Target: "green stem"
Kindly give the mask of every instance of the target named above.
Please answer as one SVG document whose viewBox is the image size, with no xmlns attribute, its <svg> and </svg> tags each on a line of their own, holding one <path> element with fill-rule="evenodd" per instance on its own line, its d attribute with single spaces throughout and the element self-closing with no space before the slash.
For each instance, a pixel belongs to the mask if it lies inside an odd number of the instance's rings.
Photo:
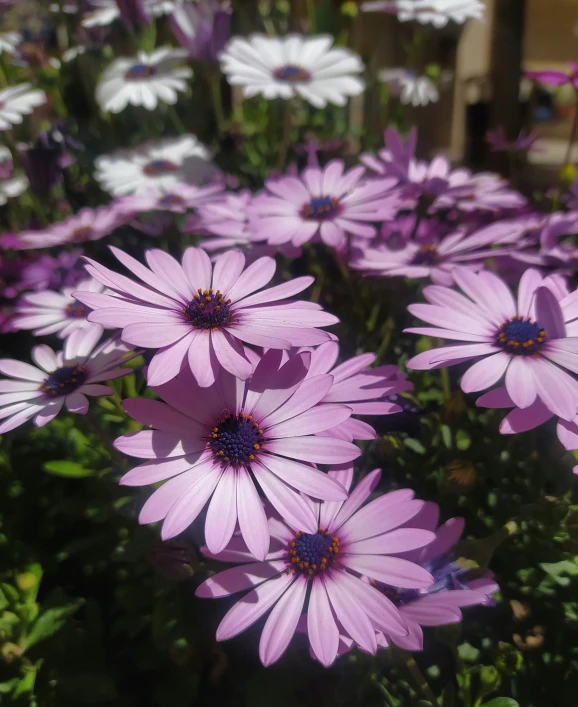
<svg viewBox="0 0 578 707">
<path fill-rule="evenodd" d="M 449 401 L 452 395 L 450 379 L 448 367 L 444 367 L 440 369 L 441 384 L 443 393 L 443 398 L 445 402 Z M 441 346 L 443 342 L 437 338 L 436 343 L 437 346 Z"/>
<path fill-rule="evenodd" d="M 307 0 L 307 9 L 309 24 L 309 34 L 316 34 L 316 20 L 315 5 L 314 0 Z"/>
<path fill-rule="evenodd" d="M 215 72 L 210 74 L 209 82 L 218 131 L 220 136 L 224 132 L 225 120 L 225 116 L 223 106 L 221 90 L 221 81 L 220 74 Z"/>
<path fill-rule="evenodd" d="M 181 135 L 188 133 L 186 129 L 179 117 L 173 105 L 169 105 L 167 108 L 167 112 L 178 134 Z"/>
<path fill-rule="evenodd" d="M 409 672 L 412 676 L 416 684 L 419 688 L 426 699 L 432 703 L 432 705 L 437 705 L 437 698 L 421 672 L 411 653 L 401 649 L 396 649 L 403 659 Z"/>
<path fill-rule="evenodd" d="M 283 171 L 285 167 L 288 154 L 291 136 L 292 122 L 292 106 L 290 101 L 285 101 L 283 107 L 283 129 L 277 164 L 277 170 Z"/>
</svg>

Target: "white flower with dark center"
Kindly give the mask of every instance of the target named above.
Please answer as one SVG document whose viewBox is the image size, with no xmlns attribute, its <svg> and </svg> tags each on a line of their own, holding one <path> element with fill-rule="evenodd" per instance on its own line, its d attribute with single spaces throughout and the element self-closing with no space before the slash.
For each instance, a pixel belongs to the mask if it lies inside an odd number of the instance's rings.
<svg viewBox="0 0 578 707">
<path fill-rule="evenodd" d="M 18 196 L 25 191 L 28 185 L 28 181 L 26 177 L 21 175 L 17 175 L 13 173 L 13 163 L 12 156 L 8 148 L 0 145 L 0 206 L 6 203 L 9 198 L 13 198 Z"/>
<path fill-rule="evenodd" d="M 109 25 L 120 17 L 120 11 L 118 6 L 116 0 L 91 0 L 91 4 L 93 8 L 89 13 L 85 14 L 81 24 L 88 28 Z M 147 12 L 155 17 L 170 13 L 174 7 L 174 3 L 169 0 L 145 0 L 144 4 Z"/>
<path fill-rule="evenodd" d="M 388 1 L 373 1 L 362 4 L 361 9 L 366 12 L 377 11 L 389 12 L 395 14 L 401 22 L 416 21 L 422 24 L 431 24 L 437 28 L 445 27 L 450 20 L 461 25 L 469 19 L 483 19 L 485 10 L 485 3 L 480 0 L 390 0 Z"/>
<path fill-rule="evenodd" d="M 202 144 L 192 135 L 184 135 L 177 138 L 172 138 L 156 143 L 146 143 L 132 150 L 122 150 L 112 154 L 98 157 L 95 161 L 96 170 L 95 177 L 103 189 L 117 196 L 135 193 L 141 193 L 155 188 L 172 193 L 183 183 L 198 184 L 207 182 L 217 170 L 210 161 L 211 155 L 209 149 Z"/>
<path fill-rule="evenodd" d="M 179 91 L 184 92 L 187 87 L 187 81 L 194 74 L 190 68 L 182 65 L 182 60 L 188 56 L 186 50 L 162 47 L 149 54 L 139 51 L 136 57 L 116 59 L 105 71 L 96 90 L 96 99 L 102 110 L 118 114 L 129 104 L 136 106 L 143 106 L 148 110 L 154 110 L 160 101 L 171 105 L 176 103 Z"/>
<path fill-rule="evenodd" d="M 87 320 L 88 314 L 93 310 L 71 296 L 77 289 L 100 293 L 104 292 L 105 286 L 90 277 L 84 279 L 75 286 L 63 288 L 61 292 L 50 290 L 27 293 L 21 298 L 18 304 L 15 317 L 12 321 L 15 329 L 32 330 L 35 336 L 49 335 L 57 333 L 60 338 L 66 338 L 75 330 L 81 328 L 97 328 L 102 335 L 103 327 Z"/>
<path fill-rule="evenodd" d="M 46 102 L 46 94 L 40 90 L 33 90 L 30 83 L 26 83 L 10 87 L 0 91 L 0 130 L 7 130 L 14 124 L 20 124 L 23 120 L 23 116 L 31 113 L 34 108 Z"/>
<path fill-rule="evenodd" d="M 428 105 L 439 101 L 439 92 L 437 87 L 430 79 L 425 76 L 418 76 L 415 71 L 400 68 L 398 69 L 386 69 L 381 71 L 378 76 L 379 80 L 389 85 L 391 93 L 395 96 L 405 105 L 411 104 L 415 107 Z"/>
<path fill-rule="evenodd" d="M 4 52 L 9 53 L 13 52 L 15 48 L 19 45 L 22 40 L 22 36 L 16 32 L 2 32 L 0 35 L 0 54 Z"/>
<path fill-rule="evenodd" d="M 347 98 L 362 93 L 365 87 L 363 82 L 357 75 L 363 71 L 363 64 L 357 55 L 345 48 L 332 48 L 333 37 L 329 36 L 304 37 L 299 35 L 289 35 L 285 37 L 271 37 L 255 34 L 247 38 L 235 37 L 229 42 L 220 56 L 221 66 L 230 84 L 243 86 L 243 96 L 250 97 L 260 94 L 269 100 L 278 98 L 289 99 L 298 95 L 319 109 L 330 103 L 345 105 Z"/>
</svg>

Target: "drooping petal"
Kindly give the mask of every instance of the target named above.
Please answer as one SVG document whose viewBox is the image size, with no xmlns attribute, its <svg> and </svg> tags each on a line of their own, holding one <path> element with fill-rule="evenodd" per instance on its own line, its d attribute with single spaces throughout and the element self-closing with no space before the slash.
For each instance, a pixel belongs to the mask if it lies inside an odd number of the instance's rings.
<svg viewBox="0 0 578 707">
<path fill-rule="evenodd" d="M 285 651 L 295 632 L 301 613 L 305 599 L 308 581 L 300 575 L 281 597 L 272 610 L 263 628 L 259 645 L 259 654 L 262 664 L 267 667 L 277 661 Z"/>
</svg>

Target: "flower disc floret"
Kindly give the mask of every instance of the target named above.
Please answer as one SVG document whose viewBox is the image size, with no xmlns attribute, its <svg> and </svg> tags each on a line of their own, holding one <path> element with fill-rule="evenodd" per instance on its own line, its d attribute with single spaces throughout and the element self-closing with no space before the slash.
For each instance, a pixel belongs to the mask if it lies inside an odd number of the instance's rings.
<svg viewBox="0 0 578 707">
<path fill-rule="evenodd" d="M 149 78 L 154 75 L 156 70 L 154 66 L 139 63 L 134 65 L 127 70 L 125 74 L 125 79 L 130 80 L 140 80 Z"/>
<path fill-rule="evenodd" d="M 69 395 L 86 382 L 87 374 L 85 367 L 77 363 L 75 364 L 63 366 L 50 373 L 41 386 L 41 391 L 51 398 L 59 397 Z"/>
<path fill-rule="evenodd" d="M 309 72 L 303 68 L 296 65 L 285 65 L 275 70 L 273 74 L 276 79 L 289 82 L 309 82 L 312 78 L 310 72 Z"/>
<path fill-rule="evenodd" d="M 496 337 L 496 344 L 510 354 L 526 356 L 537 354 L 543 346 L 547 339 L 546 331 L 537 323 L 532 320 L 533 319 L 516 316 L 501 325 L 500 329 Z"/>
<path fill-rule="evenodd" d="M 75 319 L 85 319 L 88 313 L 88 309 L 79 301 L 75 301 L 67 305 L 66 310 L 66 314 L 68 318 Z"/>
<path fill-rule="evenodd" d="M 434 265 L 440 262 L 440 255 L 436 246 L 432 244 L 426 244 L 421 246 L 414 256 L 411 265 Z"/>
<path fill-rule="evenodd" d="M 216 426 L 212 428 L 210 445 L 215 459 L 226 467 L 230 465 L 237 467 L 241 465 L 246 465 L 255 460 L 258 451 L 262 448 L 264 431 L 260 428 L 259 423 L 253 421 L 253 416 L 240 412 L 236 416 L 229 414 L 225 415 Z"/>
<path fill-rule="evenodd" d="M 143 172 L 148 175 L 158 175 L 166 173 L 170 173 L 175 171 L 179 168 L 175 163 L 169 160 L 163 159 L 157 159 L 149 162 L 143 166 Z"/>
<path fill-rule="evenodd" d="M 319 575 L 331 568 L 339 553 L 339 540 L 337 536 L 333 536 L 330 531 L 320 527 L 316 534 L 298 532 L 289 545 L 289 554 L 292 565 L 289 569 L 306 576 Z"/>
<path fill-rule="evenodd" d="M 313 198 L 309 203 L 305 204 L 302 210 L 302 216 L 306 219 L 320 221 L 330 220 L 336 217 L 340 211 L 340 202 L 338 198 L 327 196 L 321 196 L 323 197 Z"/>
<path fill-rule="evenodd" d="M 197 293 L 187 306 L 185 310 L 185 317 L 188 322 L 198 329 L 211 330 L 218 330 L 232 323 L 233 319 L 233 313 L 231 310 L 231 299 L 225 300 L 223 295 L 218 289 L 216 293 L 212 289 L 204 290 L 198 289 Z"/>
</svg>

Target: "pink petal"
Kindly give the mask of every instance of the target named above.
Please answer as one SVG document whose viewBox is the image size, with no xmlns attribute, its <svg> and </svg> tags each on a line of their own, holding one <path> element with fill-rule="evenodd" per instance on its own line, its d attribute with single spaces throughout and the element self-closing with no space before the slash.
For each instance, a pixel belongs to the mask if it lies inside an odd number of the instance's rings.
<svg viewBox="0 0 578 707">
<path fill-rule="evenodd" d="M 401 648 L 410 651 L 419 651 L 423 650 L 423 632 L 419 624 L 410 618 L 405 616 L 404 606 L 400 610 L 406 621 L 409 632 L 408 636 L 402 637 L 395 637 L 395 644 Z"/>
<path fill-rule="evenodd" d="M 0 373 L 1 373 L 10 377 L 29 381 L 42 382 L 46 377 L 46 373 L 43 371 L 29 364 L 10 359 L 0 359 Z"/>
<path fill-rule="evenodd" d="M 536 297 L 535 304 L 537 321 L 545 329 L 549 339 L 563 339 L 566 335 L 566 330 L 564 322 L 564 318 L 559 304 L 555 296 L 549 288 L 541 286 L 536 291 Z"/>
<path fill-rule="evenodd" d="M 320 577 L 314 577 L 312 585 L 307 614 L 307 631 L 311 647 L 318 660 L 326 667 L 332 664 L 336 658 L 339 645 L 339 631 L 334 618 L 324 584 Z"/>
<path fill-rule="evenodd" d="M 128 455 L 148 459 L 183 456 L 203 450 L 208 443 L 203 439 L 183 439 L 182 433 L 170 431 L 144 430 L 139 432 L 127 434 L 116 439 L 113 444 L 120 451 Z"/>
<path fill-rule="evenodd" d="M 274 605 L 279 598 L 292 584 L 295 580 L 295 576 L 283 573 L 263 583 L 251 591 L 229 610 L 219 625 L 216 632 L 216 641 L 222 641 L 234 637 L 245 630 L 254 623 Z"/>
<path fill-rule="evenodd" d="M 136 486 L 141 486 L 156 483 L 170 478 L 187 471 L 199 462 L 202 463 L 212 459 L 212 451 L 197 460 L 190 457 L 181 457 L 161 462 L 156 460 L 143 463 L 126 473 L 119 481 L 119 485 Z"/>
<path fill-rule="evenodd" d="M 287 282 L 267 289 L 262 292 L 254 294 L 244 299 L 242 303 L 244 309 L 254 306 L 268 303 L 285 299 L 301 292 L 310 286 L 314 282 L 314 278 L 307 276 L 293 279 Z"/>
<path fill-rule="evenodd" d="M 311 408 L 322 400 L 331 388 L 333 381 L 333 377 L 329 375 L 318 375 L 305 380 L 293 394 L 289 400 L 261 420 L 262 424 L 267 427 L 281 423 L 306 411 Z"/>
<path fill-rule="evenodd" d="M 262 664 L 267 667 L 277 661 L 287 648 L 295 632 L 303 607 L 306 595 L 308 583 L 304 576 L 299 576 L 281 597 L 274 607 L 265 623 L 259 645 L 259 654 Z"/>
<path fill-rule="evenodd" d="M 223 368 L 242 380 L 246 380 L 253 372 L 253 367 L 245 355 L 242 345 L 225 331 L 211 331 L 211 342 L 217 358 Z"/>
<path fill-rule="evenodd" d="M 424 502 L 417 500 L 399 501 L 393 506 L 388 494 L 374 500 L 360 510 L 342 525 L 338 532 L 341 540 L 350 543 L 380 535 L 398 527 L 412 518 L 420 511 Z"/>
<path fill-rule="evenodd" d="M 328 528 L 330 532 L 335 533 L 358 509 L 367 499 L 375 489 L 379 483 L 381 476 L 381 470 L 376 468 L 359 482 L 335 516 Z"/>
<path fill-rule="evenodd" d="M 54 419 L 58 414 L 62 408 L 64 402 L 64 398 L 60 398 L 60 399 L 44 407 L 36 416 L 34 420 L 35 424 L 39 427 L 43 427 Z"/>
<path fill-rule="evenodd" d="M 212 468 L 197 478 L 184 493 L 179 496 L 170 508 L 164 520 L 161 531 L 161 538 L 165 540 L 175 537 L 185 530 L 197 517 L 208 501 L 221 479 L 223 472 L 219 470 Z"/>
<path fill-rule="evenodd" d="M 156 323 L 142 323 L 130 324 L 123 329 L 122 336 L 122 340 L 135 346 L 142 346 L 148 348 L 158 348 L 168 346 L 178 341 L 191 332 L 191 326 L 184 324 L 180 324 L 173 322 L 164 324 Z"/>
<path fill-rule="evenodd" d="M 243 468 L 239 468 L 237 472 L 237 510 L 239 524 L 242 536 L 246 543 L 249 550 L 255 558 L 263 561 L 269 552 L 270 540 L 267 519 L 261 500 L 249 473 Z"/>
<path fill-rule="evenodd" d="M 541 274 L 535 269 L 529 268 L 522 275 L 518 288 L 518 314 L 525 317 L 529 317 L 533 315 L 534 302 L 536 291 L 543 279 Z"/>
<path fill-rule="evenodd" d="M 188 350 L 191 344 L 192 335 L 189 334 L 178 341 L 166 347 L 160 348 L 152 358 L 147 371 L 147 382 L 149 386 L 159 386 L 164 384 L 176 377 L 180 372 L 187 358 Z"/>
<path fill-rule="evenodd" d="M 347 492 L 339 483 L 328 475 L 314 468 L 280 457 L 265 454 L 259 457 L 262 464 L 285 483 L 303 493 L 317 499 L 332 501 L 344 501 L 347 497 Z"/>
<path fill-rule="evenodd" d="M 462 617 L 461 613 L 458 607 L 446 606 L 435 604 L 422 603 L 423 599 L 419 599 L 415 601 L 410 602 L 403 607 L 403 615 L 409 619 L 417 622 L 423 626 L 436 626 L 459 622 Z M 446 594 L 451 595 L 453 591 Z"/>
<path fill-rule="evenodd" d="M 350 594 L 340 580 L 341 572 L 333 573 L 322 576 L 323 581 L 333 609 L 345 631 L 358 643 L 361 648 L 374 655 L 377 649 L 375 631 L 367 615 L 363 610 L 361 605 L 351 599 Z"/>
<path fill-rule="evenodd" d="M 205 527 L 205 537 L 206 543 L 211 553 L 218 554 L 227 546 L 233 535 L 237 521 L 237 493 L 236 472 L 230 467 L 223 473 L 211 499 L 207 513 Z"/>
<path fill-rule="evenodd" d="M 251 466 L 252 471 L 264 494 L 286 522 L 298 530 L 309 533 L 314 533 L 318 531 L 317 519 L 305 499 L 292 490 L 259 462 L 255 459 Z"/>
<path fill-rule="evenodd" d="M 81 392 L 76 392 L 72 394 L 65 397 L 66 405 L 68 411 L 73 413 L 80 414 L 86 414 L 88 410 L 89 406 L 88 400 Z"/>
<path fill-rule="evenodd" d="M 247 564 L 222 571 L 205 580 L 196 590 L 195 595 L 201 598 L 215 598 L 224 597 L 251 588 L 277 576 L 285 569 L 286 564 L 283 560 L 279 562 L 262 562 Z"/>
<path fill-rule="evenodd" d="M 254 262 L 246 269 L 233 286 L 226 294 L 234 303 L 238 302 L 245 297 L 266 286 L 273 277 L 276 269 L 276 264 L 274 259 L 269 257 L 263 257 Z"/>
<path fill-rule="evenodd" d="M 169 432 L 179 432 L 184 436 L 192 434 L 201 437 L 206 436 L 208 430 L 189 417 L 180 412 L 163 402 L 142 398 L 132 398 L 123 401 L 122 407 L 129 415 L 146 426 Z"/>
<path fill-rule="evenodd" d="M 212 265 L 209 257 L 206 252 L 199 248 L 190 247 L 184 252 L 182 260 L 182 267 L 194 291 L 208 289 L 211 287 L 212 273 Z"/>
<path fill-rule="evenodd" d="M 559 420 L 557 426 L 557 435 L 560 441 L 566 450 L 574 450 L 578 449 L 578 425 L 574 422 L 569 422 L 565 420 Z"/>
<path fill-rule="evenodd" d="M 540 399 L 536 399 L 534 403 L 525 409 L 516 408 L 510 412 L 502 422 L 500 426 L 500 432 L 503 434 L 516 434 L 533 429 L 542 424 L 552 417 L 553 413 L 549 410 Z"/>
<path fill-rule="evenodd" d="M 267 428 L 267 436 L 273 438 L 299 437 L 312 434 L 316 434 L 339 425 L 351 417 L 351 409 L 344 405 L 328 404 L 312 408 L 289 420 Z"/>
<path fill-rule="evenodd" d="M 497 383 L 504 374 L 510 361 L 510 356 L 504 352 L 499 352 L 481 360 L 473 364 L 466 372 L 462 378 L 461 383 L 461 387 L 464 392 L 469 393 L 485 389 Z"/>
<path fill-rule="evenodd" d="M 574 386 L 574 379 L 565 372 L 549 362 L 542 359 L 532 359 L 529 366 L 538 396 L 550 410 L 564 419 L 571 420 L 576 416 L 578 402 L 576 396 Z"/>
<path fill-rule="evenodd" d="M 416 564 L 400 558 L 381 555 L 346 555 L 339 557 L 340 563 L 353 570 L 374 579 L 395 587 L 406 588 L 426 588 L 434 584 L 434 578 L 423 568 Z"/>
<path fill-rule="evenodd" d="M 361 455 L 361 450 L 356 446 L 348 442 L 316 436 L 300 437 L 292 439 L 285 438 L 268 441 L 266 447 L 269 452 L 303 461 L 326 464 L 341 464 L 357 458 Z"/>
<path fill-rule="evenodd" d="M 224 294 L 228 292 L 242 273 L 245 266 L 245 257 L 240 251 L 229 251 L 216 258 L 214 268 L 212 282 L 212 288 L 216 291 L 220 291 Z"/>
<path fill-rule="evenodd" d="M 190 301 L 195 293 L 180 263 L 167 253 L 159 249 L 152 249 L 145 252 L 145 256 L 150 269 L 185 301 Z M 166 287 L 160 292 L 166 292 Z"/>
<path fill-rule="evenodd" d="M 345 572 L 339 572 L 337 580 L 346 592 L 350 595 L 352 602 L 361 606 L 375 628 L 393 636 L 405 636 L 408 632 L 404 619 L 391 600 L 377 589 L 364 581 Z"/>
<path fill-rule="evenodd" d="M 217 358 L 212 352 L 212 345 L 211 336 L 212 332 L 200 330 L 190 344 L 188 352 L 188 359 L 190 368 L 198 384 L 202 388 L 207 388 L 213 385 L 218 374 L 219 368 L 219 364 Z"/>
<path fill-rule="evenodd" d="M 536 398 L 537 393 L 535 381 L 529 361 L 520 356 L 512 356 L 512 360 L 506 372 L 505 385 L 508 393 L 517 407 L 526 408 L 530 406 Z"/>
<path fill-rule="evenodd" d="M 436 539 L 436 534 L 430 531 L 416 528 L 401 528 L 396 530 L 367 539 L 347 543 L 347 553 L 352 554 L 394 554 L 407 552 L 420 548 L 431 543 Z"/>
</svg>

